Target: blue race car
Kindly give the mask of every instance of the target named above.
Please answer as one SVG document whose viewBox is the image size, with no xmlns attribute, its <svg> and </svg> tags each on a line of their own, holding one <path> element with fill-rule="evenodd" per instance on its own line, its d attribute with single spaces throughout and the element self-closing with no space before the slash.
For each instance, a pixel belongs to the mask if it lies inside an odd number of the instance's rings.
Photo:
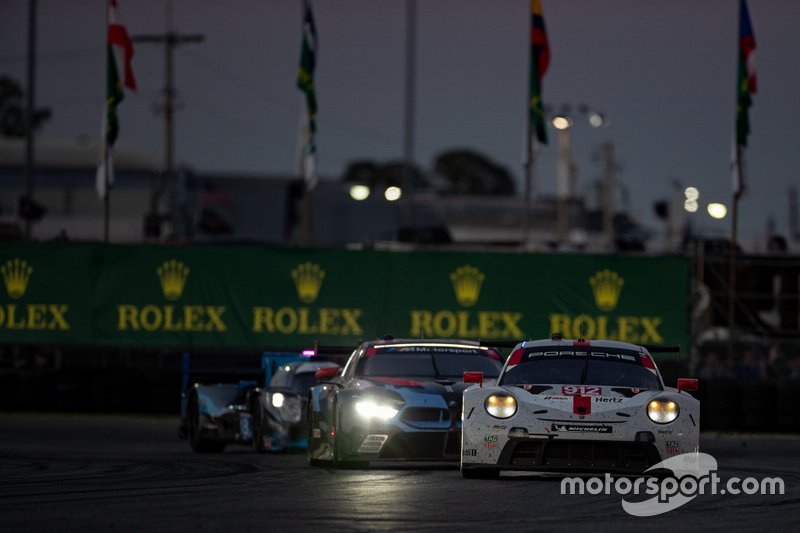
<svg viewBox="0 0 800 533">
<path fill-rule="evenodd" d="M 315 374 L 317 370 L 330 368 L 336 371 L 339 367 L 337 363 L 307 357 L 300 354 L 273 353 L 262 356 L 261 369 L 255 369 L 257 373 L 264 376 L 265 387 L 259 387 L 256 380 L 195 383 L 184 387 L 181 405 L 181 423 L 178 436 L 188 439 L 191 449 L 197 452 L 221 452 L 229 444 L 249 445 L 256 451 L 281 451 L 293 447 L 304 448 L 306 428 L 305 415 L 308 390 L 316 381 Z M 252 373 L 254 369 L 228 369 L 227 373 Z M 189 379 L 188 361 L 185 361 L 184 380 L 188 385 Z M 202 374 L 215 374 L 207 369 L 193 371 Z"/>
<path fill-rule="evenodd" d="M 502 359 L 496 350 L 470 341 L 450 340 L 390 339 L 364 342 L 354 350 L 341 372 L 334 369 L 320 369 L 316 374 L 321 383 L 310 388 L 308 407 L 308 461 L 313 466 L 347 466 L 387 459 L 436 460 L 460 460 L 462 393 L 467 385 L 461 380 L 465 371 L 482 372 L 488 381 L 499 375 Z"/>
</svg>

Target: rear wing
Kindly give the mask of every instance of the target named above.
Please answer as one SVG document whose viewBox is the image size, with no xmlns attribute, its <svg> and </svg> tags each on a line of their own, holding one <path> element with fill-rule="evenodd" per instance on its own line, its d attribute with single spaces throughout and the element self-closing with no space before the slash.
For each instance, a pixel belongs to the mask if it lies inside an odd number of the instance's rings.
<svg viewBox="0 0 800 533">
<path fill-rule="evenodd" d="M 518 344 L 525 341 L 521 340 L 498 340 L 496 341 L 479 341 L 479 345 L 484 347 L 499 348 L 514 348 Z"/>
<path fill-rule="evenodd" d="M 680 361 L 682 357 L 681 345 L 642 345 L 648 352 L 652 354 L 659 353 L 668 353 L 677 354 L 676 360 Z"/>
<path fill-rule="evenodd" d="M 244 355 L 222 355 L 196 354 L 194 358 L 187 351 L 182 354 L 182 369 L 181 390 L 185 391 L 195 381 L 206 383 L 231 383 L 252 382 L 257 386 L 265 387 L 269 385 L 273 375 L 280 366 L 297 361 L 320 360 L 337 362 L 332 356 L 339 352 L 335 349 L 319 348 L 315 346 L 315 350 L 306 350 L 275 352 L 264 352 L 260 354 Z M 348 354 L 352 351 L 351 347 Z"/>
<path fill-rule="evenodd" d="M 680 345 L 651 345 L 647 344 L 642 346 L 651 354 L 658 353 L 672 353 L 677 354 L 677 359 L 681 360 L 682 353 Z M 485 341 L 479 341 L 479 345 L 485 347 L 510 349 L 525 341 L 525 339 L 520 340 L 507 340 Z"/>
</svg>

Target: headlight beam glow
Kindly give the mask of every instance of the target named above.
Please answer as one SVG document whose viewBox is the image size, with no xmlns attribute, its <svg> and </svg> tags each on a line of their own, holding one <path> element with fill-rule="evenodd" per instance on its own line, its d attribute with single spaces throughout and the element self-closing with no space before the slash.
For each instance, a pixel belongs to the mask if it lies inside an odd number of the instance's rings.
<svg viewBox="0 0 800 533">
<path fill-rule="evenodd" d="M 509 418 L 515 414 L 517 410 L 517 402 L 513 395 L 492 394 L 487 397 L 484 404 L 487 413 L 496 418 L 500 418 L 502 419 Z"/>
<path fill-rule="evenodd" d="M 680 409 L 677 403 L 671 400 L 659 399 L 654 399 L 649 402 L 646 409 L 648 417 L 654 422 L 658 424 L 665 424 L 673 422 L 679 415 Z"/>
<path fill-rule="evenodd" d="M 365 399 L 356 402 L 355 407 L 356 411 L 362 416 L 366 418 L 377 418 L 387 420 L 395 416 L 399 411 L 398 409 L 388 405 L 375 402 L 374 400 L 369 399 Z"/>
</svg>

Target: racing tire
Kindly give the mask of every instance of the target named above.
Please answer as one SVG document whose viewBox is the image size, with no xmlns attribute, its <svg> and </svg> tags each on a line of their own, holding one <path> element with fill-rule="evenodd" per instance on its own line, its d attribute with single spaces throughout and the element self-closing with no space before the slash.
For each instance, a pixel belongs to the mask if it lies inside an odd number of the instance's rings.
<svg viewBox="0 0 800 533">
<path fill-rule="evenodd" d="M 221 441 L 214 441 L 203 438 L 200 423 L 200 419 L 199 404 L 197 394 L 193 392 L 190 396 L 187 409 L 187 430 L 190 446 L 193 451 L 199 453 L 219 453 L 224 450 L 226 443 Z"/>
<path fill-rule="evenodd" d="M 465 468 L 462 466 L 460 470 L 463 478 L 468 479 L 498 479 L 500 472 L 494 469 L 480 468 Z"/>
<path fill-rule="evenodd" d="M 316 458 L 312 456 L 312 450 L 315 445 L 314 439 L 312 437 L 312 431 L 316 421 L 316 418 L 311 407 L 311 402 L 309 399 L 306 419 L 308 432 L 307 439 L 307 447 L 306 452 L 308 464 L 313 467 L 333 467 L 333 461 L 320 459 Z"/>
<path fill-rule="evenodd" d="M 263 409 L 260 402 L 260 398 L 257 394 L 255 398 L 252 402 L 251 409 L 252 439 L 252 448 L 255 453 L 262 453 L 266 451 L 264 444 L 263 433 L 263 428 L 264 416 Z"/>
<path fill-rule="evenodd" d="M 335 426 L 337 430 L 333 445 L 333 464 L 335 468 L 344 469 L 364 469 L 369 467 L 369 461 L 358 461 L 343 459 L 342 444 L 342 435 L 339 431 L 340 425 L 340 415 L 338 409 L 336 409 Z"/>
</svg>

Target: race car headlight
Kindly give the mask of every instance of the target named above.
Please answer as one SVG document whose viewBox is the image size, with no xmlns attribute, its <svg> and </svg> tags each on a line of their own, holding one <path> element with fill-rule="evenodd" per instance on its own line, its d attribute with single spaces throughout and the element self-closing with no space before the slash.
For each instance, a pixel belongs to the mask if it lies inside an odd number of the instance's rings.
<svg viewBox="0 0 800 533">
<path fill-rule="evenodd" d="M 285 399 L 284 395 L 279 392 L 275 393 L 271 395 L 271 400 L 272 406 L 276 408 L 280 408 L 284 405 Z"/>
<path fill-rule="evenodd" d="M 485 399 L 485 409 L 492 417 L 504 419 L 511 417 L 516 413 L 517 407 L 517 402 L 513 395 L 498 395 L 492 394 Z"/>
<path fill-rule="evenodd" d="M 365 418 L 377 418 L 387 420 L 395 416 L 400 410 L 384 402 L 380 402 L 370 399 L 363 399 L 355 402 L 355 411 Z"/>
<path fill-rule="evenodd" d="M 680 412 L 678 404 L 672 400 L 660 399 L 654 399 L 649 402 L 647 406 L 647 415 L 652 421 L 658 424 L 665 424 L 674 421 L 678 416 Z"/>
</svg>

